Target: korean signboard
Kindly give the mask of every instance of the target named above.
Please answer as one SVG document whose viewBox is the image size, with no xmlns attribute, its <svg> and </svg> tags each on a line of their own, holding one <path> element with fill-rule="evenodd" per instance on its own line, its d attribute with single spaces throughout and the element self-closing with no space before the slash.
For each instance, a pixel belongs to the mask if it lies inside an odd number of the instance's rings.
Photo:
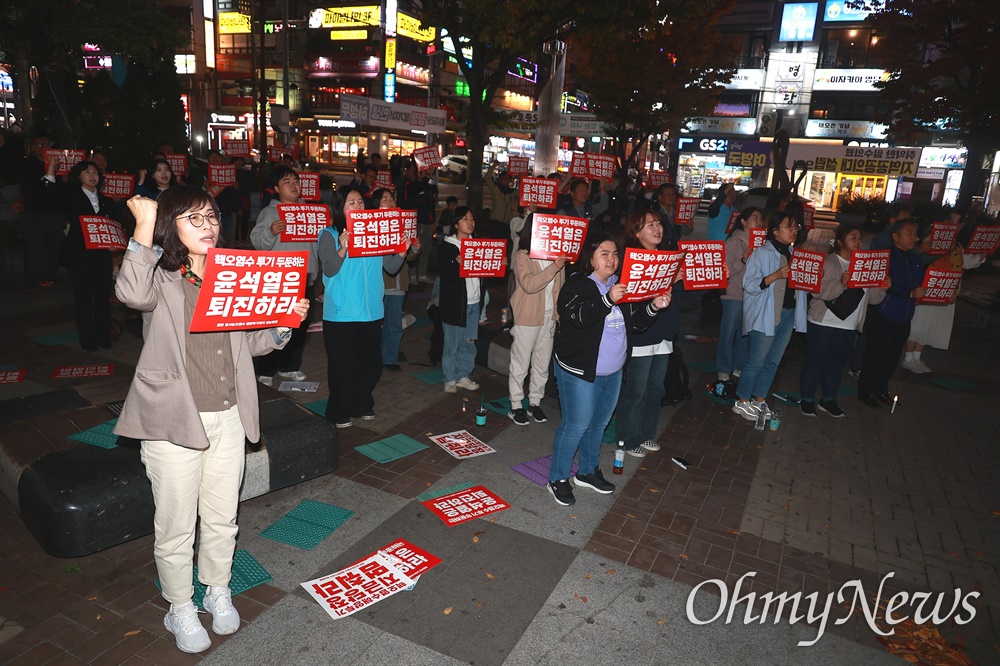
<svg viewBox="0 0 1000 666">
<path fill-rule="evenodd" d="M 635 248 L 626 248 L 622 269 L 622 279 L 626 289 L 626 293 L 619 302 L 636 302 L 654 298 L 670 292 L 678 271 L 682 268 L 683 252 L 650 250 Z"/>
<path fill-rule="evenodd" d="M 520 179 L 519 185 L 520 195 L 519 205 L 525 207 L 533 205 L 543 208 L 553 208 L 557 207 L 558 182 L 552 179 L 537 177 L 525 177 Z"/>
<path fill-rule="evenodd" d="M 589 223 L 585 218 L 543 214 L 535 213 L 533 217 L 531 244 L 529 256 L 534 259 L 553 260 L 560 258 L 564 258 L 571 262 L 575 261 L 579 256 Z"/>
<path fill-rule="evenodd" d="M 127 247 L 128 239 L 121 224 L 110 218 L 96 215 L 86 216 L 79 216 L 79 220 L 83 234 L 85 245 L 88 250 L 122 250 Z"/>
<path fill-rule="evenodd" d="M 320 232 L 331 224 L 330 212 L 327 206 L 320 204 L 277 204 L 277 211 L 280 219 L 285 222 L 285 228 L 280 234 L 280 242 L 318 242 L 318 236 Z"/>
<path fill-rule="evenodd" d="M 506 268 L 506 239 L 466 238 L 461 240 L 461 258 L 459 274 L 461 278 L 504 277 Z"/>
</svg>

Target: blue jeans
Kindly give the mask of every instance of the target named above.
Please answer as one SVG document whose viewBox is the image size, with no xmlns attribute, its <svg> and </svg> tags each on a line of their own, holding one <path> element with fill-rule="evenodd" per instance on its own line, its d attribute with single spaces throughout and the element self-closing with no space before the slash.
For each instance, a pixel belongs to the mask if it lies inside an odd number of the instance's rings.
<svg viewBox="0 0 1000 666">
<path fill-rule="evenodd" d="M 746 362 L 748 352 L 749 338 L 743 335 L 743 304 L 742 300 L 721 299 L 722 307 L 722 317 L 716 357 L 716 368 L 719 373 L 731 374 L 735 371 L 741 373 Z"/>
<path fill-rule="evenodd" d="M 385 294 L 383 299 L 384 303 L 384 317 L 381 336 L 381 348 L 383 364 L 397 364 L 401 338 L 403 333 L 402 320 L 402 310 L 406 294 L 396 295 Z"/>
<path fill-rule="evenodd" d="M 765 399 L 768 395 L 779 364 L 793 332 L 795 316 L 795 308 L 782 309 L 780 320 L 775 329 L 775 335 L 769 336 L 759 331 L 753 330 L 749 332 L 749 348 L 748 357 L 739 381 L 736 393 L 739 398 L 745 400 L 754 397 Z"/>
<path fill-rule="evenodd" d="M 800 395 L 803 401 L 814 401 L 816 389 L 820 387 L 823 401 L 836 399 L 844 366 L 851 355 L 858 333 L 852 329 L 843 329 L 816 324 L 810 321 L 805 340 L 805 362 L 800 375 Z"/>
<path fill-rule="evenodd" d="M 445 382 L 454 382 L 469 376 L 474 368 L 476 355 L 476 341 L 478 334 L 480 303 L 475 303 L 467 306 L 466 315 L 466 326 L 462 327 L 443 324 L 444 334 L 444 341 L 442 361 L 442 368 Z"/>
<path fill-rule="evenodd" d="M 609 376 L 597 376 L 592 384 L 565 371 L 557 362 L 554 366 L 558 388 L 562 417 L 554 438 L 552 461 L 548 478 L 552 482 L 569 478 L 573 460 L 579 450 L 578 474 L 591 474 L 599 465 L 599 454 L 604 432 L 618 401 L 622 377 L 621 370 Z"/>
<path fill-rule="evenodd" d="M 660 409 L 660 400 L 665 394 L 664 381 L 670 354 L 635 357 L 629 359 L 625 371 L 617 413 L 616 428 L 619 440 L 623 440 L 627 449 L 636 449 L 645 441 L 655 439 Z"/>
</svg>

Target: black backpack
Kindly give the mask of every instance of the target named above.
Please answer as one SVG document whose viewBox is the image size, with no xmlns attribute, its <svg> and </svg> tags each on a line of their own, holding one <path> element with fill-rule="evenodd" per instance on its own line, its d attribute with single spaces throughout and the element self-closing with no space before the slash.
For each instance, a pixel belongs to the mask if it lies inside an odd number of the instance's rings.
<svg viewBox="0 0 1000 666">
<path fill-rule="evenodd" d="M 688 367 L 684 360 L 680 347 L 675 342 L 669 360 L 664 382 L 665 395 L 661 400 L 661 406 L 675 406 L 693 397 L 689 384 L 690 375 Z"/>
</svg>

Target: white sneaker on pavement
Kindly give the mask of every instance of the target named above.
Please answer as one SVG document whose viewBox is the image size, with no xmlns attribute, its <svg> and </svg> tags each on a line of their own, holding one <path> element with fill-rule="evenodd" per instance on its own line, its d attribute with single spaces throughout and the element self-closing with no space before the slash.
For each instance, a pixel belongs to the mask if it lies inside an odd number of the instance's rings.
<svg viewBox="0 0 1000 666">
<path fill-rule="evenodd" d="M 931 373 L 932 369 L 924 363 L 921 359 L 917 359 L 915 362 L 920 369 L 920 374 Z"/>
<path fill-rule="evenodd" d="M 262 375 L 257 377 L 258 382 L 265 385 L 269 387 L 273 385 L 273 377 L 271 376 Z"/>
<path fill-rule="evenodd" d="M 183 652 L 190 653 L 199 653 L 211 647 L 211 640 L 207 632 L 199 619 L 197 610 L 192 601 L 181 604 L 171 604 L 170 608 L 164 619 L 164 627 L 175 635 L 177 647 Z"/>
<path fill-rule="evenodd" d="M 457 393 L 456 381 L 449 381 L 444 383 L 443 389 L 445 393 Z"/>
<path fill-rule="evenodd" d="M 289 372 L 278 372 L 277 375 L 282 378 L 297 382 L 301 382 L 305 380 L 306 376 L 303 372 L 299 371 L 293 371 Z"/>
<path fill-rule="evenodd" d="M 231 591 L 229 587 L 219 587 L 209 586 L 203 602 L 205 608 L 213 617 L 212 630 L 219 635 L 226 635 L 234 633 L 240 628 L 240 617 L 238 611 L 232 604 Z"/>
<path fill-rule="evenodd" d="M 467 377 L 463 377 L 454 384 L 459 388 L 461 388 L 474 391 L 480 388 L 480 385 Z"/>
<path fill-rule="evenodd" d="M 904 360 L 900 365 L 903 369 L 915 374 L 923 374 L 923 371 L 917 363 L 916 361 L 910 360 Z"/>
</svg>

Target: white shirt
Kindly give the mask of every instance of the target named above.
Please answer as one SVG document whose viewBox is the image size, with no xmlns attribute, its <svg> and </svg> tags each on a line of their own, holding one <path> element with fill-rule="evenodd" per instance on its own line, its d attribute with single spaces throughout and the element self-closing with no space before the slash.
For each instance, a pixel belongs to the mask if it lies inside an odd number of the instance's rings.
<svg viewBox="0 0 1000 666">
<path fill-rule="evenodd" d="M 851 315 L 844 319 L 840 319 L 829 309 L 825 312 L 822 320 L 818 321 L 811 316 L 807 319 L 812 323 L 838 329 L 852 330 L 856 330 L 858 322 L 867 304 L 868 289 L 864 289 L 864 294 L 858 306 Z M 840 263 L 842 268 L 846 271 L 850 263 L 838 254 L 833 255 Z"/>
<path fill-rule="evenodd" d="M 98 194 L 96 190 L 92 192 L 81 186 L 81 189 L 86 196 L 89 200 L 93 208 L 94 213 L 98 213 L 100 209 Z"/>
<path fill-rule="evenodd" d="M 480 280 L 473 278 L 464 278 L 467 294 L 467 305 L 471 305 L 479 303 L 481 298 L 480 289 Z M 449 242 L 459 248 L 459 263 L 461 263 L 461 240 L 455 235 L 445 237 L 445 242 Z"/>
</svg>

